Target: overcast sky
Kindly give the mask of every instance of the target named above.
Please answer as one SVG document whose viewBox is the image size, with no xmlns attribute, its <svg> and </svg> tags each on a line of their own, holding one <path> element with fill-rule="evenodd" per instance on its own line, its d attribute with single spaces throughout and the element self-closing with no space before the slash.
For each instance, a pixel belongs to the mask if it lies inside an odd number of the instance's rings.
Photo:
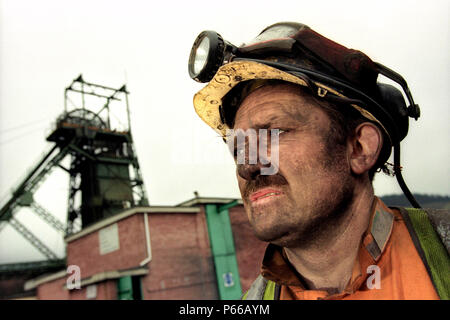
<svg viewBox="0 0 450 320">
<path fill-rule="evenodd" d="M 410 132 L 402 145 L 402 161 L 405 179 L 412 192 L 445 195 L 450 194 L 448 137 L 449 133 L 449 17 L 450 1 L 324 1 L 264 1 L 195 1 L 41 1 L 0 0 L 0 200 L 6 200 L 9 191 L 49 146 L 45 140 L 57 116 L 62 113 L 64 88 L 81 73 L 86 81 L 117 87 L 126 83 L 130 93 L 132 133 L 151 205 L 173 205 L 193 197 L 195 189 L 201 196 L 222 197 L 239 197 L 233 162 L 220 138 L 196 116 L 192 104 L 193 94 L 204 86 L 191 80 L 187 72 L 187 62 L 192 43 L 197 35 L 205 29 L 215 30 L 229 41 L 237 45 L 252 39 L 266 26 L 281 21 L 294 21 L 306 24 L 319 33 L 346 46 L 363 51 L 373 59 L 400 73 L 407 81 L 416 102 L 421 106 L 422 116 L 417 122 L 410 120 Z M 61 220 L 66 220 L 68 176 L 57 168 L 36 195 L 36 200 Z M 44 259 L 41 255 L 9 226 L 0 231 L 0 263 Z M 23 208 L 17 215 L 18 219 L 35 232 L 50 247 L 63 257 L 64 245 L 60 237 L 31 212 Z M 402 193 L 395 179 L 379 175 L 375 181 L 375 194 Z"/>
</svg>

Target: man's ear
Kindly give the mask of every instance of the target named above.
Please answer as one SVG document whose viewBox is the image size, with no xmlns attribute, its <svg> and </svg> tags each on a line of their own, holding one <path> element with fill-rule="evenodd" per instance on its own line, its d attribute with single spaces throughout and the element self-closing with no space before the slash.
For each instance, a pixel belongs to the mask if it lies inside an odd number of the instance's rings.
<svg viewBox="0 0 450 320">
<path fill-rule="evenodd" d="M 353 173 L 359 175 L 369 171 L 376 163 L 382 147 L 382 135 L 380 129 L 372 123 L 368 122 L 364 122 L 355 129 L 355 136 L 348 142 L 351 144 L 350 153 L 350 165 Z"/>
</svg>

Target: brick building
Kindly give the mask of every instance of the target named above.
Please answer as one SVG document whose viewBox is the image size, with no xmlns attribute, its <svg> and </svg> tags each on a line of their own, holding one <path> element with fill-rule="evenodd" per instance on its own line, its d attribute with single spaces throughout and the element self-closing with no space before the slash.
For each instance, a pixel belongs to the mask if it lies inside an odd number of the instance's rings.
<svg viewBox="0 0 450 320">
<path fill-rule="evenodd" d="M 154 206 L 133 208 L 97 222 L 66 238 L 67 252 L 67 265 L 64 269 L 29 280 L 25 284 L 25 290 L 36 292 L 36 299 L 238 299 L 243 292 L 247 290 L 258 274 L 266 244 L 256 239 L 247 220 L 241 200 L 235 199 L 213 198 L 195 198 L 175 206 Z"/>
</svg>

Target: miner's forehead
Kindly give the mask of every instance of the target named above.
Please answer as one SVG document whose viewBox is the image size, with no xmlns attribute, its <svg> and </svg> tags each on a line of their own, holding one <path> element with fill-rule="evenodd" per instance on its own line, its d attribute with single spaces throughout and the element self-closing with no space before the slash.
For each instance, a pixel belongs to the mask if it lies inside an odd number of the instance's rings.
<svg viewBox="0 0 450 320">
<path fill-rule="evenodd" d="M 299 122 L 303 123 L 308 121 L 313 114 L 322 107 L 318 103 L 303 87 L 293 84 L 282 82 L 284 83 L 269 84 L 261 87 L 251 92 L 245 97 L 237 110 L 234 123 L 234 127 L 238 127 L 242 124 L 251 122 L 252 127 L 263 127 L 278 121 L 289 122 L 293 124 Z"/>
</svg>

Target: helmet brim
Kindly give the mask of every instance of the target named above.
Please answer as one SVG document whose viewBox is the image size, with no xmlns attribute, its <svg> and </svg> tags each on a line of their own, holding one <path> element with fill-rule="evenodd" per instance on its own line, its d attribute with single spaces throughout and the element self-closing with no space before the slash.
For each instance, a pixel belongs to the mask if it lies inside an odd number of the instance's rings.
<svg viewBox="0 0 450 320">
<path fill-rule="evenodd" d="M 199 117 L 225 139 L 226 135 L 226 130 L 230 128 L 222 121 L 219 108 L 222 106 L 223 99 L 235 86 L 244 81 L 259 80 L 279 80 L 288 82 L 303 86 L 308 87 L 306 81 L 289 73 L 267 65 L 253 61 L 240 60 L 226 64 L 219 68 L 212 80 L 202 89 L 195 94 L 193 101 L 195 110 Z M 366 118 L 377 123 L 386 131 L 380 122 L 369 112 L 358 105 L 351 104 L 356 109 Z M 339 97 L 348 98 L 335 90 L 319 82 L 313 81 L 317 88 L 323 92 L 330 92 Z"/>
</svg>

